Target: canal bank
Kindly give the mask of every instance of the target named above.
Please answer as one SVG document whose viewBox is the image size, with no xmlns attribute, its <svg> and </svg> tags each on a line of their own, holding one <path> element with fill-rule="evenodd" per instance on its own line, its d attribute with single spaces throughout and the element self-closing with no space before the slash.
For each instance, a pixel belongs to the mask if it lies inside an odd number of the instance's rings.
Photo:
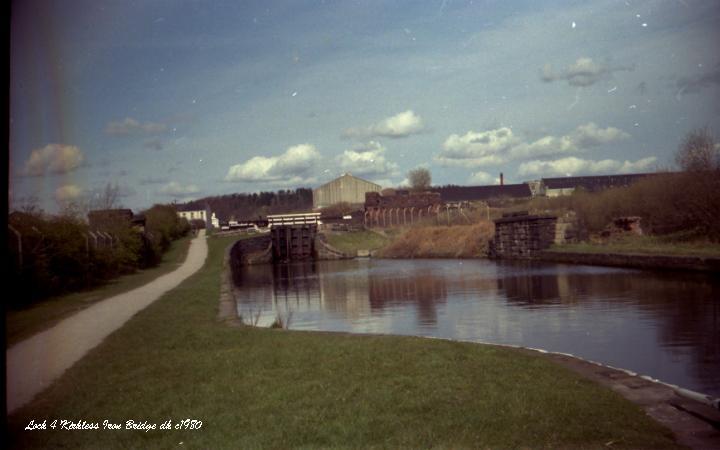
<svg viewBox="0 0 720 450">
<path fill-rule="evenodd" d="M 359 232 L 335 232 L 328 235 L 327 242 L 341 249 L 347 256 L 354 255 L 359 251 L 370 249 L 369 255 L 375 258 L 408 259 L 419 258 L 435 258 L 482 259 L 492 256 L 493 246 L 487 244 L 493 240 L 492 224 L 483 222 L 475 225 L 437 226 L 418 227 L 383 235 L 371 231 Z M 704 253 L 708 249 L 701 247 L 677 248 L 677 245 L 667 244 L 667 254 L 663 253 L 663 247 L 652 241 L 645 250 L 642 242 L 636 243 L 634 251 L 614 251 L 615 246 L 586 246 L 587 251 L 565 250 L 564 245 L 552 246 L 555 241 L 552 235 L 542 242 L 539 237 L 525 241 L 515 238 L 505 240 L 512 242 L 511 251 L 500 259 L 531 259 L 569 264 L 606 266 L 648 270 L 672 270 L 720 273 L 720 255 Z M 678 254 L 680 249 L 690 253 Z M 696 248 L 697 254 L 691 252 Z"/>
<path fill-rule="evenodd" d="M 409 337 L 336 335 L 226 326 L 216 321 L 223 253 L 230 241 L 210 238 L 207 264 L 196 274 L 138 314 L 60 378 L 37 400 L 8 417 L 11 448 L 49 447 L 96 448 L 150 448 L 182 445 L 192 448 L 320 448 L 336 447 L 421 448 L 600 448 L 607 444 L 622 448 L 678 448 L 669 431 L 649 419 L 645 413 L 616 394 L 536 356 L 526 355 L 511 349 Z M 77 432 L 59 430 L 23 431 L 30 419 L 68 418 L 77 421 L 122 423 L 129 419 L 159 423 L 187 418 L 202 420 L 202 429 L 140 432 L 96 430 Z"/>
<path fill-rule="evenodd" d="M 533 257 L 537 260 L 570 264 L 594 265 L 649 270 L 675 270 L 720 273 L 720 257 L 700 256 L 653 255 L 634 253 L 600 253 L 578 252 L 565 252 L 560 248 L 556 250 L 546 250 L 538 253 Z"/>
<path fill-rule="evenodd" d="M 564 315 L 577 316 L 579 311 L 555 314 L 560 306 L 581 303 L 587 294 L 574 288 L 585 285 L 609 288 L 606 299 L 611 299 L 628 290 L 637 290 L 655 298 L 655 292 L 666 292 L 673 298 L 675 292 L 684 292 L 691 297 L 699 295 L 686 290 L 691 280 L 683 276 L 682 287 L 667 289 L 668 277 L 652 279 L 652 274 L 601 268 L 595 269 L 585 266 L 558 266 L 563 272 L 562 276 L 548 278 L 551 264 L 534 268 L 538 261 L 498 262 L 475 260 L 415 260 L 409 263 L 422 269 L 417 282 L 405 282 L 410 266 L 397 269 L 405 275 L 397 282 L 390 281 L 393 276 L 392 264 L 402 264 L 406 262 L 391 260 L 376 260 L 362 262 L 343 262 L 338 269 L 338 274 L 355 273 L 362 268 L 349 265 L 357 264 L 374 266 L 367 276 L 367 281 L 347 279 L 336 284 L 337 274 L 323 275 L 324 264 L 318 262 L 318 268 L 298 268 L 281 271 L 281 278 L 276 278 L 276 273 L 256 278 L 259 267 L 243 281 L 262 292 L 261 297 L 276 302 L 301 295 L 298 301 L 305 306 L 319 300 L 327 311 L 300 309 L 293 310 L 293 328 L 304 330 L 325 330 L 318 317 L 352 308 L 352 323 L 365 324 L 379 334 L 415 334 L 401 329 L 378 328 L 368 316 L 358 315 L 357 308 L 363 303 L 361 291 L 367 288 L 368 313 L 396 322 L 395 316 L 387 317 L 383 311 L 385 303 L 395 312 L 402 305 L 417 304 L 401 314 L 405 317 L 418 316 L 426 324 L 428 319 L 437 322 L 438 330 L 443 328 L 442 310 L 455 310 L 454 302 L 448 299 L 457 288 L 467 295 L 477 295 L 468 290 L 473 283 L 467 279 L 457 287 L 437 279 L 438 275 L 447 267 L 464 268 L 470 273 L 482 272 L 481 264 L 498 264 L 507 270 L 519 271 L 517 275 L 504 275 L 490 285 L 483 281 L 498 275 L 494 272 L 479 276 L 482 289 L 492 289 L 491 298 L 505 292 L 512 310 L 520 309 L 536 313 L 546 310 L 549 316 L 539 321 L 554 323 Z M 542 350 L 547 358 L 571 368 L 591 380 L 614 390 L 645 409 L 650 416 L 674 429 L 684 444 L 696 448 L 708 448 L 707 442 L 717 443 L 717 430 L 712 427 L 720 418 L 708 403 L 687 398 L 685 390 L 658 381 L 650 377 L 565 354 L 555 354 Z M 597 335 L 602 345 L 616 351 L 636 342 L 644 343 L 655 331 L 639 336 L 631 336 L 612 328 L 606 332 L 617 335 L 625 342 L 604 342 L 609 336 L 588 328 L 588 334 Z M 642 309 L 621 320 L 629 326 L 647 321 L 647 313 L 656 314 L 654 306 L 644 305 Z M 603 309 L 584 312 L 590 323 L 603 322 L 614 323 L 613 315 Z M 538 323 L 521 321 L 521 329 L 533 332 Z M 465 330 L 467 313 L 460 313 L 461 320 L 452 325 Z M 582 327 L 570 340 L 580 341 L 586 333 Z M 603 275 L 589 282 L 584 279 L 585 274 Z M 244 291 L 241 296 L 246 300 L 256 294 Z M 338 327 L 338 322 L 328 319 L 329 328 Z M 493 317 L 493 313 L 483 306 L 483 315 Z M 684 301 L 684 305 L 693 311 L 697 307 Z M 678 312 L 668 311 L 668 318 L 676 316 Z M 368 335 L 362 331 L 355 331 L 351 334 Z M 476 323 L 473 328 L 490 326 Z M 331 285 L 345 286 L 341 291 Z M 538 346 L 523 344 L 522 348 Z M 636 358 L 631 350 L 627 356 Z M 294 282 L 303 289 L 293 288 Z M 465 340 L 456 336 L 453 341 Z M 292 281 L 299 273 L 301 278 Z M 639 300 L 630 300 L 635 305 Z"/>
</svg>

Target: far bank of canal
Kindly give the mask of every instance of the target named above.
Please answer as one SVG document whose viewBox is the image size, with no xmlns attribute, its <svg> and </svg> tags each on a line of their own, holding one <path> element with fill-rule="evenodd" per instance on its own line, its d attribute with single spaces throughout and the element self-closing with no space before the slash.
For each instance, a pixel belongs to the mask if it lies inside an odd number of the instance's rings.
<svg viewBox="0 0 720 450">
<path fill-rule="evenodd" d="M 537 262 L 500 262 L 484 260 L 396 260 L 361 259 L 352 260 L 245 266 L 234 273 L 238 313 L 247 318 L 259 315 L 259 325 L 269 325 L 277 316 L 290 317 L 290 328 L 294 329 L 413 335 L 522 346 L 573 354 L 583 358 L 626 369 L 716 397 L 720 396 L 720 281 L 707 274 L 658 272 Z"/>
</svg>

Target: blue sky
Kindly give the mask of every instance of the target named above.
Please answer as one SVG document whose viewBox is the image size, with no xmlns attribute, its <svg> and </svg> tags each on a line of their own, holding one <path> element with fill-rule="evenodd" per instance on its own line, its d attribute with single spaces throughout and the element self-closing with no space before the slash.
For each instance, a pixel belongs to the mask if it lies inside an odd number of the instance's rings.
<svg viewBox="0 0 720 450">
<path fill-rule="evenodd" d="M 17 206 L 33 197 L 50 212 L 69 202 L 87 201 L 109 182 L 119 185 L 123 204 L 134 209 L 211 195 L 317 186 L 347 171 L 390 187 L 402 183 L 410 168 L 429 167 L 435 184 L 494 184 L 502 171 L 507 182 L 520 182 L 548 176 L 642 172 L 671 167 L 675 151 L 686 132 L 705 125 L 720 131 L 720 2 L 703 0 L 623 1 L 338 1 L 40 1 L 26 0 L 13 3 L 11 30 L 10 202 Z"/>
</svg>

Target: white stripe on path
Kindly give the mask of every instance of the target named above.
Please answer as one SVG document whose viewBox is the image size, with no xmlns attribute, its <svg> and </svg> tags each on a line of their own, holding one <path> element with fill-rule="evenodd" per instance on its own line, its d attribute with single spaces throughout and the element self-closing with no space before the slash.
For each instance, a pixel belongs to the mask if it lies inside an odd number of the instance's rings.
<svg viewBox="0 0 720 450">
<path fill-rule="evenodd" d="M 107 299 L 93 305 L 62 321 L 53 327 L 37 334 L 13 346 L 6 351 L 7 397 L 7 413 L 11 413 L 29 402 L 89 351 L 98 345 L 110 334 L 121 327 L 134 315 L 149 305 L 202 267 L 207 256 L 208 249 L 204 230 L 200 230 L 198 236 L 192 240 L 186 260 L 178 269 L 134 290 Z"/>
</svg>

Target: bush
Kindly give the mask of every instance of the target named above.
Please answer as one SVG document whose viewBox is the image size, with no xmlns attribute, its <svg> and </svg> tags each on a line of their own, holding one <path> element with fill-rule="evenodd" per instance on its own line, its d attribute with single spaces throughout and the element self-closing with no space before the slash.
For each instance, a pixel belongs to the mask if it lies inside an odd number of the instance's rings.
<svg viewBox="0 0 720 450">
<path fill-rule="evenodd" d="M 19 253 L 17 236 L 13 233 L 8 234 L 10 280 L 12 291 L 22 295 L 12 296 L 11 307 L 25 306 L 38 299 L 92 287 L 123 274 L 160 263 L 163 252 L 169 248 L 171 241 L 185 235 L 190 228 L 186 221 L 178 218 L 172 206 L 158 205 L 148 210 L 149 221 L 153 233 L 144 233 L 132 227 L 130 223 L 120 221 L 105 223 L 102 231 L 114 236 L 112 245 L 95 246 L 88 225 L 75 215 L 69 214 L 53 217 L 45 217 L 38 213 L 12 212 L 7 223 L 22 235 L 22 258 Z"/>
<path fill-rule="evenodd" d="M 647 177 L 627 187 L 614 188 L 594 193 L 578 190 L 571 196 L 551 198 L 536 198 L 518 208 L 526 208 L 532 213 L 549 213 L 560 215 L 568 211 L 574 211 L 577 215 L 579 230 L 582 235 L 600 233 L 614 218 L 622 216 L 641 216 L 641 225 L 645 233 L 664 235 L 681 233 L 687 238 L 702 238 L 716 241 L 720 239 L 720 172 L 715 170 L 694 172 L 665 173 Z"/>
<path fill-rule="evenodd" d="M 190 225 L 185 219 L 178 217 L 176 209 L 171 205 L 154 205 L 153 207 L 143 212 L 146 220 L 146 224 L 145 229 L 154 237 L 152 239 L 159 245 L 162 252 L 166 251 L 169 247 L 171 242 L 187 234 L 190 230 Z"/>
</svg>

